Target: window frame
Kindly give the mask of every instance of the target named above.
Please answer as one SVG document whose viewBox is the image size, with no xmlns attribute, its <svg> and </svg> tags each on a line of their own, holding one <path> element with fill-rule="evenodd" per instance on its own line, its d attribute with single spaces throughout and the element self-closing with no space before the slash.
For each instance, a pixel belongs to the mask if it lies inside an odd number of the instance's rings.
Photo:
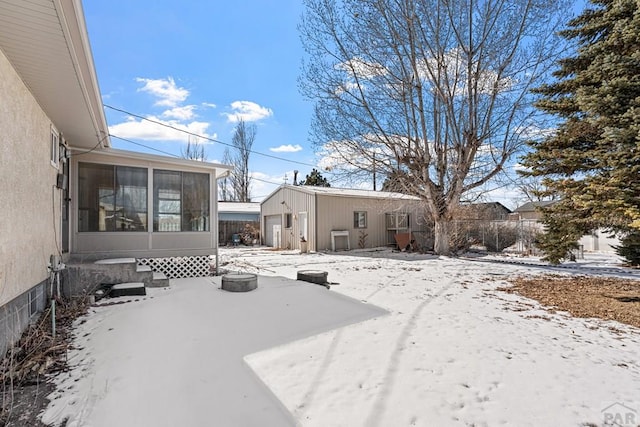
<svg viewBox="0 0 640 427">
<path fill-rule="evenodd" d="M 354 222 L 353 223 L 354 229 L 367 229 L 368 227 L 367 211 L 354 211 L 353 214 L 353 218 Z M 361 226 L 361 222 L 364 223 Z M 361 221 L 360 220 L 362 217 L 362 221 Z"/>
<path fill-rule="evenodd" d="M 53 125 L 51 126 L 50 141 L 50 163 L 55 169 L 59 169 L 60 157 L 60 135 Z"/>
<path fill-rule="evenodd" d="M 152 195 L 153 203 L 153 232 L 163 233 L 188 232 L 211 232 L 211 179 L 210 174 L 203 172 L 195 172 L 165 169 L 157 168 L 153 168 L 152 174 L 153 178 L 153 191 Z M 187 185 L 190 174 L 192 179 L 198 176 L 201 178 L 206 177 L 206 192 L 200 192 L 206 195 L 207 206 L 199 213 L 203 230 L 185 229 L 187 213 L 191 212 L 193 208 L 189 203 L 189 199 L 193 199 L 193 194 L 185 194 L 185 190 L 190 191 L 195 191 L 198 195 L 197 187 Z M 179 176 L 179 198 L 175 199 L 159 198 L 160 192 L 169 190 L 167 188 L 159 187 L 159 178 L 162 174 Z M 160 215 L 173 215 L 178 217 L 179 229 L 175 229 L 161 230 Z M 178 213 L 160 210 L 160 201 L 164 200 L 169 201 L 174 200 L 178 202 Z M 189 223 L 193 223 L 192 219 Z"/>
<path fill-rule="evenodd" d="M 79 181 L 78 186 L 78 197 L 76 225 L 78 233 L 133 232 L 149 232 L 149 205 L 148 201 L 149 191 L 149 169 L 144 167 L 130 166 L 107 163 L 81 162 L 77 164 Z M 118 227 L 116 215 L 119 210 L 125 211 L 126 199 L 132 195 L 129 191 L 136 188 L 144 188 L 144 196 L 139 199 L 144 201 L 143 206 L 131 204 L 131 207 L 144 207 L 144 210 L 130 209 L 126 211 L 133 214 L 140 220 L 137 224 L 143 226 L 140 228 Z M 126 170 L 131 170 L 132 174 L 144 172 L 143 186 L 130 185 L 136 183 L 135 179 L 131 181 L 124 179 Z M 101 206 L 110 206 L 110 211 L 105 207 L 105 218 L 101 221 Z M 96 192 L 97 201 L 92 201 L 91 192 Z M 91 186 L 82 182 L 86 180 L 94 180 Z M 108 174 L 104 176 L 96 175 L 97 171 Z M 82 175 L 82 170 L 89 171 L 87 175 Z M 121 216 L 120 221 L 124 221 L 125 216 Z M 91 221 L 97 221 L 96 228 L 92 228 L 96 223 Z M 105 225 L 101 230 L 101 223 Z M 105 205 L 101 200 L 106 200 Z M 97 207 L 93 204 L 97 202 Z M 111 214 L 106 217 L 107 213 Z"/>
<path fill-rule="evenodd" d="M 385 225 L 387 230 L 406 230 L 410 229 L 411 224 L 410 219 L 410 214 L 407 212 L 390 212 L 385 215 Z M 406 223 L 406 226 L 398 226 L 402 223 Z"/>
<path fill-rule="evenodd" d="M 291 229 L 293 226 L 293 217 L 292 213 L 285 213 L 285 222 L 284 220 L 285 227 L 283 228 L 287 229 Z"/>
<path fill-rule="evenodd" d="M 38 301 L 39 292 L 37 287 L 32 289 L 28 292 L 28 315 L 30 319 L 34 317 L 35 315 L 39 313 L 38 306 L 39 306 Z"/>
</svg>

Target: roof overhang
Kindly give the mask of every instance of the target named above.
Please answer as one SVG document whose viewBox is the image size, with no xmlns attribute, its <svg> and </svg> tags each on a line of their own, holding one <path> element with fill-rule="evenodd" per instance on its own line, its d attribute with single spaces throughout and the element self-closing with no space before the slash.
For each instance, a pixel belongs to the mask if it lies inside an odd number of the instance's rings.
<svg viewBox="0 0 640 427">
<path fill-rule="evenodd" d="M 355 189 L 328 187 L 305 186 L 297 185 L 281 184 L 267 196 L 262 200 L 261 205 L 265 203 L 276 194 L 286 189 L 311 195 L 333 197 L 355 198 L 381 200 L 395 200 L 407 202 L 422 202 L 419 197 L 398 193 L 370 190 Z"/>
<path fill-rule="evenodd" d="M 56 128 L 72 146 L 80 148 L 110 147 L 109 136 L 83 12 L 81 0 L 0 0 L 0 48 Z"/>
<path fill-rule="evenodd" d="M 216 179 L 225 178 L 233 168 L 232 166 L 209 162 L 200 161 L 181 158 L 176 158 L 139 152 L 109 148 L 105 149 L 88 152 L 72 152 L 72 156 L 79 156 L 79 162 L 85 159 L 90 162 L 98 159 L 105 162 L 112 162 L 119 165 L 118 159 L 126 159 L 129 161 L 137 161 L 141 163 L 152 163 L 164 165 L 172 169 L 181 170 L 199 170 L 209 172 L 215 169 L 215 175 Z"/>
</svg>

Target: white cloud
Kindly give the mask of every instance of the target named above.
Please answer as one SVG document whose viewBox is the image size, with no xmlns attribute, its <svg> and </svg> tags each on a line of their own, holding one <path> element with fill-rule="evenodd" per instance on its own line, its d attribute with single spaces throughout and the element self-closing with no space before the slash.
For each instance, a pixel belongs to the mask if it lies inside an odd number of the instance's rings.
<svg viewBox="0 0 640 427">
<path fill-rule="evenodd" d="M 351 76 L 360 79 L 372 79 L 372 78 L 386 75 L 388 72 L 384 66 L 378 63 L 365 61 L 361 58 L 355 57 L 350 60 L 337 64 L 334 68 L 344 71 Z"/>
<path fill-rule="evenodd" d="M 263 107 L 251 101 L 233 101 L 230 106 L 232 111 L 231 113 L 223 113 L 227 118 L 228 121 L 234 123 L 238 122 L 242 120 L 246 122 L 255 122 L 273 115 L 273 111 L 269 108 Z"/>
<path fill-rule="evenodd" d="M 194 111 L 196 107 L 195 105 L 186 105 L 188 106 L 175 107 L 169 110 L 163 111 L 162 116 L 167 118 L 181 120 L 188 120 L 193 119 L 195 115 Z"/>
<path fill-rule="evenodd" d="M 210 108 L 217 108 L 217 105 L 213 103 L 205 102 L 203 102 L 202 105 L 203 107 Z"/>
<path fill-rule="evenodd" d="M 294 145 L 288 144 L 286 145 L 282 145 L 277 147 L 273 147 L 269 148 L 270 151 L 275 152 L 290 152 L 290 153 L 302 151 L 304 149 L 298 144 Z"/>
<path fill-rule="evenodd" d="M 338 170 L 345 171 L 354 171 L 359 168 L 370 169 L 375 155 L 376 165 L 380 165 L 384 170 L 384 164 L 389 162 L 389 159 L 394 159 L 395 155 L 389 147 L 389 144 L 397 148 L 409 145 L 405 137 L 392 135 L 387 137 L 387 143 L 374 135 L 364 135 L 359 138 L 354 140 L 332 141 L 325 143 L 316 153 L 319 168 L 326 171 Z M 368 146 L 367 150 L 363 152 L 364 145 Z"/>
<path fill-rule="evenodd" d="M 175 129 L 145 120 L 140 120 L 130 117 L 124 122 L 109 127 L 109 132 L 116 137 L 131 139 L 155 141 L 174 141 L 187 142 L 189 137 L 184 131 L 214 139 L 216 139 L 218 135 L 208 135 L 206 132 L 210 124 L 205 122 L 194 121 L 187 123 L 181 123 L 171 120 L 162 120 L 156 117 L 150 116 L 149 119 L 173 127 Z"/>
<path fill-rule="evenodd" d="M 144 84 L 144 86 L 137 91 L 146 92 L 157 98 L 155 105 L 159 106 L 174 107 L 185 100 L 186 100 L 189 95 L 189 91 L 185 88 L 177 87 L 175 81 L 171 76 L 166 79 L 157 79 L 137 78 L 136 81 Z"/>
</svg>

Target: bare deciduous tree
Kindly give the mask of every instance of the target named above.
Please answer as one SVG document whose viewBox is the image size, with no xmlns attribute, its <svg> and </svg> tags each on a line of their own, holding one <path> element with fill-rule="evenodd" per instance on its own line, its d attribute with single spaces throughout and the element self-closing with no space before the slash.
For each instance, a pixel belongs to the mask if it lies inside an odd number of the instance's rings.
<svg viewBox="0 0 640 427">
<path fill-rule="evenodd" d="M 305 0 L 305 12 L 299 29 L 309 58 L 303 68 L 302 92 L 316 101 L 312 133 L 316 144 L 329 149 L 343 164 L 355 171 L 371 173 L 374 162 L 379 173 L 396 176 L 404 192 L 420 196 L 435 227 L 435 252 L 449 254 L 449 226 L 461 197 L 479 189 L 499 174 L 513 154 L 520 149 L 532 129 L 540 125 L 534 118 L 530 89 L 544 78 L 561 49 L 561 40 L 555 35 L 570 8 L 567 0 Z"/>
<path fill-rule="evenodd" d="M 234 152 L 231 157 L 231 164 L 235 167 L 229 178 L 232 194 L 232 200 L 243 202 L 251 202 L 250 189 L 251 178 L 249 172 L 249 159 L 257 131 L 255 125 L 247 125 L 241 118 L 235 129 L 232 141 Z"/>
<path fill-rule="evenodd" d="M 549 190 L 543 183 L 542 179 L 535 177 L 520 177 L 516 186 L 518 191 L 526 202 L 536 202 L 554 200 L 558 199 L 558 194 L 549 194 Z"/>
<path fill-rule="evenodd" d="M 182 157 L 186 159 L 196 160 L 205 162 L 207 157 L 206 155 L 204 145 L 200 143 L 197 137 L 192 137 L 190 134 L 186 147 L 181 149 Z"/>
<path fill-rule="evenodd" d="M 232 201 L 233 198 L 229 175 L 223 178 L 218 180 L 219 200 L 224 201 Z M 232 161 L 230 151 L 228 147 L 224 151 L 223 156 L 222 163 L 226 165 L 231 165 Z"/>
</svg>

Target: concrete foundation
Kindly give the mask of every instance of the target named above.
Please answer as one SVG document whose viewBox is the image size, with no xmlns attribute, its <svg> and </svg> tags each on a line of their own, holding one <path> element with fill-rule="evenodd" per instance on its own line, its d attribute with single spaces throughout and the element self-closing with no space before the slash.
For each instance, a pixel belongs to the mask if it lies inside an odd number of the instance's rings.
<svg viewBox="0 0 640 427">
<path fill-rule="evenodd" d="M 43 311 L 47 304 L 47 281 L 44 281 L 0 307 L 0 357 L 3 356 L 13 343 L 17 342 L 30 323 L 37 320 L 39 315 Z"/>
<path fill-rule="evenodd" d="M 130 282 L 142 282 L 147 286 L 151 286 L 154 278 L 154 274 L 150 269 L 146 268 L 139 269 L 135 258 L 120 258 L 118 259 L 104 260 L 93 263 L 68 264 L 65 273 L 63 284 L 62 293 L 66 297 L 93 293 L 102 284 L 114 284 Z"/>
</svg>

